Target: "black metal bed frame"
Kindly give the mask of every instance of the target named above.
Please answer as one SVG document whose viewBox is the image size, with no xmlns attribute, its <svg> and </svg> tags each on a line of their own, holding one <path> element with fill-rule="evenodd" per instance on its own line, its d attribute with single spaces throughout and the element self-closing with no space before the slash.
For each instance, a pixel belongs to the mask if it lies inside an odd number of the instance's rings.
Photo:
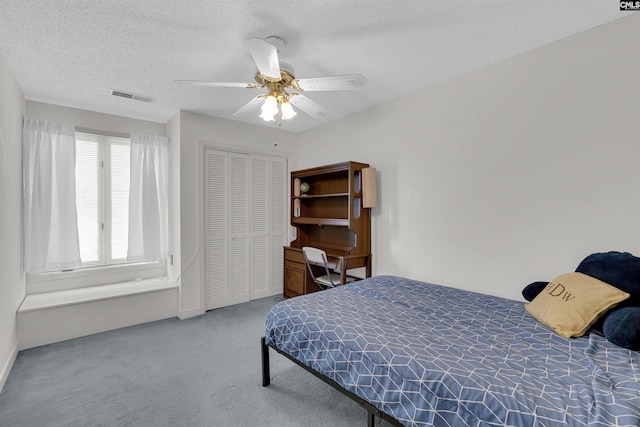
<svg viewBox="0 0 640 427">
<path fill-rule="evenodd" d="M 367 412 L 367 427 L 375 427 L 375 416 L 388 422 L 397 427 L 404 427 L 398 420 L 377 408 L 367 401 L 340 386 L 336 381 L 314 370 L 287 353 L 274 346 L 266 345 L 266 337 L 261 337 L 261 343 L 262 365 L 262 384 L 264 388 L 271 384 L 270 377 L 269 348 L 273 349 L 307 371 L 311 373 L 356 402 L 364 408 Z"/>
</svg>

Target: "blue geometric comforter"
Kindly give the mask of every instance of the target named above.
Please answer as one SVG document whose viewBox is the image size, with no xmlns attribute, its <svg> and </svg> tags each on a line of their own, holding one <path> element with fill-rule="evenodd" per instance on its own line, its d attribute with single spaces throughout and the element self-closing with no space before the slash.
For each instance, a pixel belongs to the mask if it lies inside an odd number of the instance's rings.
<svg viewBox="0 0 640 427">
<path fill-rule="evenodd" d="M 525 311 L 522 302 L 390 276 L 379 276 L 337 288 L 286 300 L 273 307 L 266 319 L 266 342 L 281 349 L 408 426 L 640 426 L 640 353 L 617 347 L 595 332 L 580 338 L 564 339 L 535 320 Z"/>
</svg>

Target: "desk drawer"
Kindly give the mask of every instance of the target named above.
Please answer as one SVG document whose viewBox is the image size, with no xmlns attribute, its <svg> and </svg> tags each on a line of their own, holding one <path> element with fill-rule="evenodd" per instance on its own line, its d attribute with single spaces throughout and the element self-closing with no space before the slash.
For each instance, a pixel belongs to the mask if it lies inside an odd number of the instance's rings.
<svg viewBox="0 0 640 427">
<path fill-rule="evenodd" d="M 284 259 L 286 260 L 300 263 L 305 264 L 305 259 L 301 249 L 293 248 L 289 247 L 285 247 L 284 250 Z"/>
</svg>

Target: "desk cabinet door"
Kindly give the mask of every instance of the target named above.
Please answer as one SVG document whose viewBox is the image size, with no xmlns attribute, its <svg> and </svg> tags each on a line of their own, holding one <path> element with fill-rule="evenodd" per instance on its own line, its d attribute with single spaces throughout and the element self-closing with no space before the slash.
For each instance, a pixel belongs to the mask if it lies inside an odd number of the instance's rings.
<svg viewBox="0 0 640 427">
<path fill-rule="evenodd" d="M 285 261 L 284 268 L 284 296 L 288 298 L 304 294 L 307 273 L 305 264 L 301 264 L 289 261 Z"/>
<path fill-rule="evenodd" d="M 287 298 L 314 292 L 321 290 L 314 282 L 308 270 L 301 250 L 284 247 L 284 297 Z M 324 274 L 322 269 L 314 266 L 314 273 L 319 275 Z"/>
</svg>

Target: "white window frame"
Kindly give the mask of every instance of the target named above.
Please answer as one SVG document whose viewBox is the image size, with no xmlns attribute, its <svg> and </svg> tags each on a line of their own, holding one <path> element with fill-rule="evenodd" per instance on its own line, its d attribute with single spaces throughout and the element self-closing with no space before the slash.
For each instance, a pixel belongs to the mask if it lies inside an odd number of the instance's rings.
<svg viewBox="0 0 640 427">
<path fill-rule="evenodd" d="M 93 139 L 99 140 L 99 147 L 98 164 L 103 161 L 103 167 L 99 169 L 98 190 L 98 224 L 104 224 L 104 229 L 100 232 L 98 254 L 98 261 L 84 263 L 72 270 L 55 271 L 33 274 L 27 274 L 27 294 L 32 294 L 73 289 L 159 277 L 165 277 L 167 273 L 166 261 L 148 262 L 128 262 L 124 259 L 111 259 L 111 226 L 112 222 L 111 211 L 111 145 L 113 141 L 106 142 L 113 137 L 130 140 L 130 135 L 76 128 L 76 135 L 84 134 Z"/>
</svg>

